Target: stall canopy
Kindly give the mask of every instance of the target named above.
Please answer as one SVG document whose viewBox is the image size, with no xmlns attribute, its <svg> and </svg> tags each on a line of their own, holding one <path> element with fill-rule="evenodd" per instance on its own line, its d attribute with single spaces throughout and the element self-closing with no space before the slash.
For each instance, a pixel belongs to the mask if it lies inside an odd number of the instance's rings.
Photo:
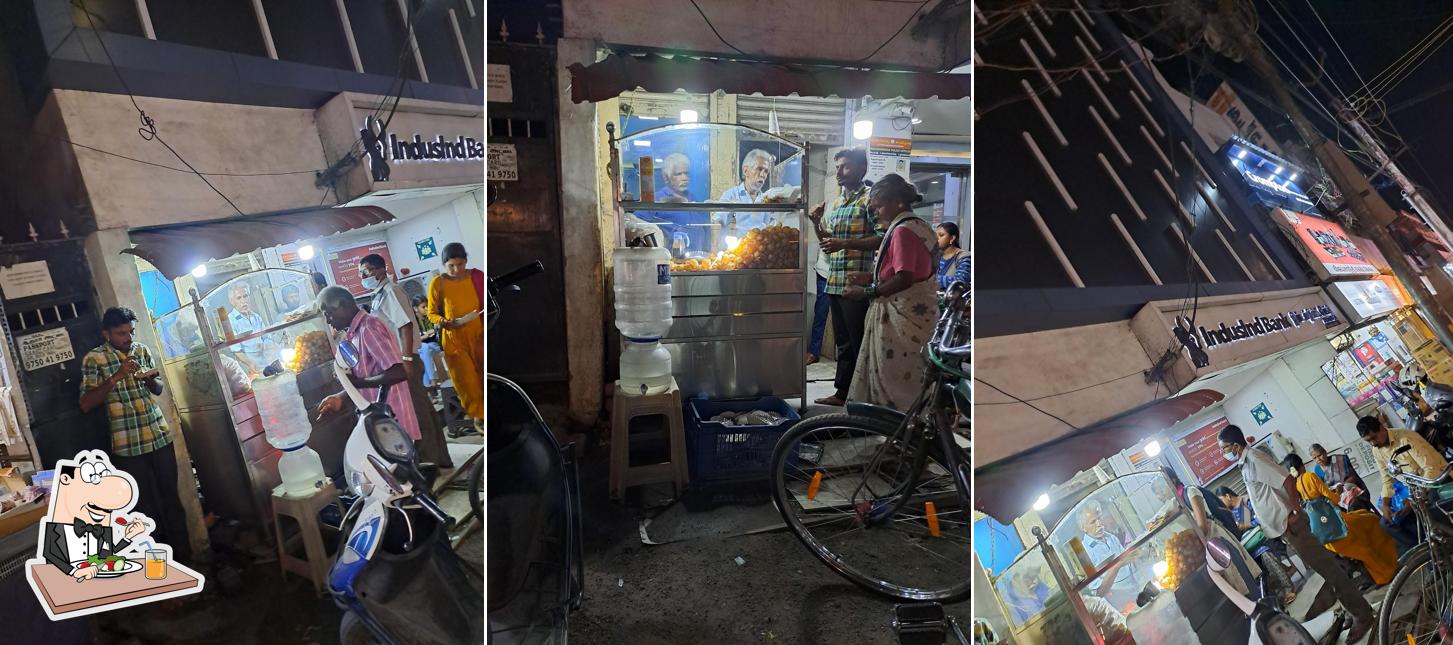
<svg viewBox="0 0 1453 645">
<path fill-rule="evenodd" d="M 129 233 L 134 247 L 125 251 L 148 261 L 168 279 L 175 279 L 205 262 L 253 251 L 331 235 L 393 220 L 394 216 L 386 209 L 375 205 L 331 208 L 311 208 L 168 226 L 134 229 Z"/>
<path fill-rule="evenodd" d="M 718 90 L 733 94 L 775 96 L 864 97 L 919 99 L 935 98 L 949 100 L 969 97 L 972 85 L 971 75 L 912 71 L 875 71 L 828 66 L 737 61 L 683 56 L 635 55 L 611 55 L 589 66 L 578 64 L 570 65 L 572 100 L 577 103 L 602 101 L 615 98 L 624 92 L 641 89 L 648 92 L 671 93 L 680 90 L 695 93 L 710 93 Z"/>
<path fill-rule="evenodd" d="M 1161 431 L 1174 426 L 1224 399 L 1224 395 L 1216 390 L 1200 389 L 1146 405 L 1056 441 L 977 469 L 974 476 L 975 508 L 1008 525 L 1029 509 L 1036 498 L 1054 486 Z"/>
</svg>

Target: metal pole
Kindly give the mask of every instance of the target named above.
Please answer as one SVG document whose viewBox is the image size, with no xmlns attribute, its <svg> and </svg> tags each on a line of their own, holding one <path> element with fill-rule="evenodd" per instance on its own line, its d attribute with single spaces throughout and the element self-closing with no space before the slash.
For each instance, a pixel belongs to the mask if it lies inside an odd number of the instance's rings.
<svg viewBox="0 0 1453 645">
<path fill-rule="evenodd" d="M 1047 542 L 1042 527 L 1034 526 L 1032 532 L 1044 557 L 1045 561 L 1057 583 L 1064 592 L 1067 600 L 1084 630 L 1088 634 L 1093 645 L 1105 645 L 1105 639 L 1097 623 L 1090 614 L 1085 606 L 1081 597 L 1074 589 L 1075 585 L 1063 568 L 1062 564 L 1057 555 Z"/>
</svg>

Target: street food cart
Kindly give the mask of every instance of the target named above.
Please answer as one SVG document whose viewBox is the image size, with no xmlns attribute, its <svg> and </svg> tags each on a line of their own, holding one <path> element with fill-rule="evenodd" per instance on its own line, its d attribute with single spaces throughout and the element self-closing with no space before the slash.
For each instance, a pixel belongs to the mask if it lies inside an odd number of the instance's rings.
<svg viewBox="0 0 1453 645">
<path fill-rule="evenodd" d="M 1029 548 L 993 580 L 994 594 L 1004 608 L 1016 642 L 1062 644 L 1135 642 L 1139 643 L 1246 642 L 1250 619 L 1238 611 L 1208 577 L 1213 574 L 1205 565 L 1204 539 L 1168 479 L 1158 471 L 1125 475 L 1103 484 L 1071 507 L 1048 534 L 1036 526 Z"/>
<path fill-rule="evenodd" d="M 308 272 L 271 268 L 239 274 L 200 296 L 194 288 L 190 302 L 155 319 L 166 380 L 173 393 L 207 508 L 256 527 L 267 527 L 271 520 L 270 496 L 281 481 L 276 466 L 281 453 L 268 442 L 252 389 L 253 382 L 285 370 L 296 372 L 297 392 L 310 413 L 323 397 L 342 391 L 331 366 L 332 350 L 324 318 L 308 304 L 289 310 L 288 303 L 299 302 L 294 291 L 304 294 L 303 303 L 311 303 L 316 295 Z M 326 474 L 340 474 L 343 451 L 353 419 L 338 414 L 320 421 L 309 414 L 313 429 L 308 445 L 320 455 Z"/>
<path fill-rule="evenodd" d="M 608 126 L 618 222 L 635 218 L 661 229 L 656 244 L 670 250 L 673 258 L 671 275 L 674 322 L 662 343 L 672 355 L 674 377 L 685 396 L 717 399 L 768 396 L 806 399 L 805 357 L 811 319 L 807 316 L 808 248 L 804 230 L 807 187 L 807 148 L 767 132 L 736 124 L 686 123 L 648 129 L 615 138 L 613 125 Z M 756 168 L 768 169 L 757 191 L 745 187 Z M 628 243 L 623 222 L 617 227 L 622 247 Z"/>
</svg>

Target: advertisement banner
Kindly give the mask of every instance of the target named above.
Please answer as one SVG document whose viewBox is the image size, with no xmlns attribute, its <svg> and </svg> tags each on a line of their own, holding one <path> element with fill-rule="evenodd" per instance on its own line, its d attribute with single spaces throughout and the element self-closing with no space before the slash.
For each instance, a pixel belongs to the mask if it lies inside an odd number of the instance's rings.
<svg viewBox="0 0 1453 645">
<path fill-rule="evenodd" d="M 1332 297 L 1354 324 L 1395 311 L 1408 304 L 1386 281 L 1379 279 L 1328 283 L 1327 289 Z"/>
<path fill-rule="evenodd" d="M 1225 460 L 1218 443 L 1217 434 L 1224 428 L 1230 425 L 1229 420 L 1223 415 L 1175 439 L 1175 446 L 1201 485 L 1207 485 L 1231 469 L 1235 465 Z"/>
<path fill-rule="evenodd" d="M 1330 220 L 1276 208 L 1271 216 L 1291 239 L 1298 250 L 1323 280 L 1355 276 L 1377 276 L 1379 271 L 1340 225 Z"/>
<path fill-rule="evenodd" d="M 1215 112 L 1224 116 L 1234 123 L 1242 137 L 1253 144 L 1279 156 L 1284 156 L 1281 150 L 1267 130 L 1261 126 L 1249 108 L 1227 82 L 1223 82 L 1206 103 Z"/>
</svg>

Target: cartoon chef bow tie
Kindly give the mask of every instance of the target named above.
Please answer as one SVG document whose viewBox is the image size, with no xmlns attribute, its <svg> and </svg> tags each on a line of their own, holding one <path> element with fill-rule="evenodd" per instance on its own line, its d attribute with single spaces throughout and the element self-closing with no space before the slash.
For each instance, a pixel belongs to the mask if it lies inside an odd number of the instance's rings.
<svg viewBox="0 0 1453 645">
<path fill-rule="evenodd" d="M 104 540 L 109 528 L 105 526 L 86 523 L 79 519 L 74 519 L 72 527 L 75 534 L 79 537 L 83 537 L 88 534 L 90 534 L 99 541 Z"/>
</svg>

